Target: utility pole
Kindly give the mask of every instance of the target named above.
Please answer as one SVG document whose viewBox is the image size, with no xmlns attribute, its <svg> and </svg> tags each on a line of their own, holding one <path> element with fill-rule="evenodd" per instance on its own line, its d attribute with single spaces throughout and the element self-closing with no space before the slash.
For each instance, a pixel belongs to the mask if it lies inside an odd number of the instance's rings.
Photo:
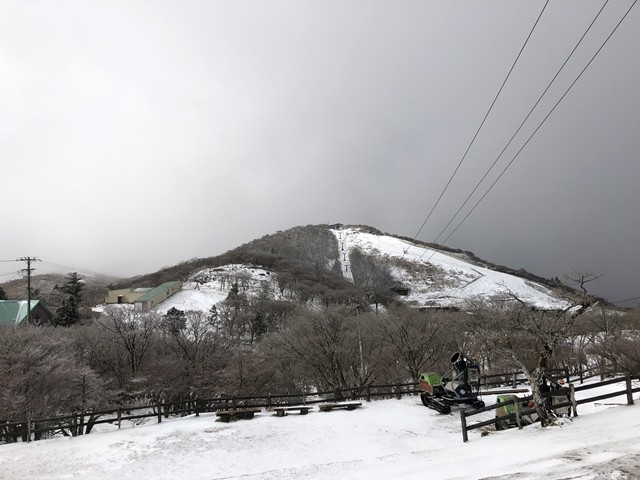
<svg viewBox="0 0 640 480">
<path fill-rule="evenodd" d="M 27 299 L 28 305 L 27 303 L 28 324 L 30 325 L 32 324 L 31 319 L 31 274 L 34 269 L 31 266 L 32 262 L 40 261 L 39 259 L 34 257 L 21 257 L 16 261 L 23 261 L 27 263 L 27 268 L 20 271 L 26 272 L 27 276 Z"/>
</svg>

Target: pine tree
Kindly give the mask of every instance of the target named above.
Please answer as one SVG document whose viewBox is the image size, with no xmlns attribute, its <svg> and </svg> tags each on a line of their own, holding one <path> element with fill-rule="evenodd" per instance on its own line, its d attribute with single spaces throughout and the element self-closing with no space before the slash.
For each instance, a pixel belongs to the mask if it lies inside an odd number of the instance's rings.
<svg viewBox="0 0 640 480">
<path fill-rule="evenodd" d="M 185 328 L 186 324 L 186 319 L 185 312 L 176 308 L 177 307 L 171 307 L 166 313 L 164 317 L 164 323 L 165 327 L 169 333 L 173 335 L 177 335 Z"/>
<path fill-rule="evenodd" d="M 1 286 L 0 288 L 0 300 L 7 300 L 7 295 L 5 291 Z"/>
<path fill-rule="evenodd" d="M 76 272 L 72 272 L 67 275 L 65 283 L 60 287 L 56 286 L 55 289 L 64 295 L 61 305 L 56 311 L 56 315 L 53 323 L 57 326 L 70 326 L 75 324 L 80 320 L 79 307 L 81 301 L 84 284 L 80 275 Z"/>
</svg>

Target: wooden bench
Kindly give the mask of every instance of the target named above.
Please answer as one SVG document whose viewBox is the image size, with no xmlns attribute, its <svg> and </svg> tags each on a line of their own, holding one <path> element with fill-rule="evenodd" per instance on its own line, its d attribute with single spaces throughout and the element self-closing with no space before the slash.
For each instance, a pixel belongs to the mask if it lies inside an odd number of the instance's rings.
<svg viewBox="0 0 640 480">
<path fill-rule="evenodd" d="M 277 417 L 283 417 L 289 412 L 294 411 L 298 411 L 300 415 L 305 415 L 314 407 L 308 406 L 282 406 L 280 407 L 276 407 L 273 409 Z"/>
<path fill-rule="evenodd" d="M 321 412 L 326 412 L 331 411 L 335 409 L 342 409 L 353 410 L 361 406 L 361 402 L 357 402 L 352 402 L 328 403 L 319 405 L 318 407 Z"/>
<path fill-rule="evenodd" d="M 253 418 L 255 413 L 261 412 L 261 408 L 257 407 L 252 407 L 248 408 L 243 408 L 227 410 L 220 410 L 216 412 L 216 415 L 221 422 L 229 422 L 233 420 L 244 419 L 249 419 Z"/>
</svg>

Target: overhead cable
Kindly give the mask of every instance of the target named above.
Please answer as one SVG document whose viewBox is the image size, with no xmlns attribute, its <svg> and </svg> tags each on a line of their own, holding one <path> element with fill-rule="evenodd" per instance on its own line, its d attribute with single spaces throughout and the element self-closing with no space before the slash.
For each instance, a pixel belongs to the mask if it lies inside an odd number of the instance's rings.
<svg viewBox="0 0 640 480">
<path fill-rule="evenodd" d="M 85 269 L 66 265 L 59 264 L 47 261 L 42 261 L 42 264 L 58 268 L 72 272 L 76 272 L 98 277 L 101 277 L 109 279 L 116 279 L 120 277 L 112 275 L 108 275 L 90 271 Z"/>
<path fill-rule="evenodd" d="M 485 123 L 497 100 L 505 86 L 518 61 L 541 18 L 550 0 L 547 0 L 544 5 L 519 52 L 500 87 L 491 104 L 464 153 L 441 193 L 422 224 L 414 236 L 410 245 L 404 253 L 406 253 L 413 244 L 440 202 L 460 168 Z"/>
<path fill-rule="evenodd" d="M 501 158 L 504 153 L 511 144 L 522 128 L 556 80 L 575 52 L 595 23 L 610 0 L 606 0 L 594 18 L 571 51 L 552 79 L 546 87 L 514 133 L 494 161 L 449 221 L 432 243 L 437 243 L 440 238 L 467 204 L 483 182 Z"/>
<path fill-rule="evenodd" d="M 522 146 L 483 195 L 475 204 L 472 208 L 445 239 L 443 243 L 446 243 L 451 236 L 455 233 L 466 220 L 475 210 L 515 161 L 527 145 L 540 129 L 562 101 L 592 63 L 628 15 L 638 0 L 634 0 L 621 19 L 617 24 L 585 66 L 559 99 Z M 435 253 L 434 251 L 426 262 L 432 258 Z M 425 254 L 423 253 L 420 258 Z"/>
</svg>

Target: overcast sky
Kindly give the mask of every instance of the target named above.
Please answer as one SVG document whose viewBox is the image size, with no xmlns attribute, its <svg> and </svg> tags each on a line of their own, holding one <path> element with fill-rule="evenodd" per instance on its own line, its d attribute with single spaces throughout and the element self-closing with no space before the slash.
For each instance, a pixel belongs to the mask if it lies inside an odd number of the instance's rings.
<svg viewBox="0 0 640 480">
<path fill-rule="evenodd" d="M 342 0 L 288 1 L 0 0 L 0 193 L 2 218 L 0 261 L 30 255 L 43 259 L 38 271 L 48 270 L 45 262 L 67 265 L 75 269 L 122 276 L 146 273 L 192 258 L 217 255 L 260 236 L 299 225 L 326 223 L 367 224 L 387 232 L 414 237 L 462 157 L 545 3 L 541 0 Z M 640 5 L 631 12 L 606 46 L 480 205 L 446 243 L 486 259 L 548 277 L 588 270 L 606 273 L 591 289 L 613 301 L 640 296 L 639 239 L 640 153 Z M 551 0 L 494 108 L 445 195 L 417 238 L 433 242 L 501 151 L 605 1 Z M 497 177 L 621 19 L 633 0 L 612 0 L 544 100 L 489 176 L 489 184 Z M 0 283 L 24 264 L 0 263 Z"/>
</svg>

